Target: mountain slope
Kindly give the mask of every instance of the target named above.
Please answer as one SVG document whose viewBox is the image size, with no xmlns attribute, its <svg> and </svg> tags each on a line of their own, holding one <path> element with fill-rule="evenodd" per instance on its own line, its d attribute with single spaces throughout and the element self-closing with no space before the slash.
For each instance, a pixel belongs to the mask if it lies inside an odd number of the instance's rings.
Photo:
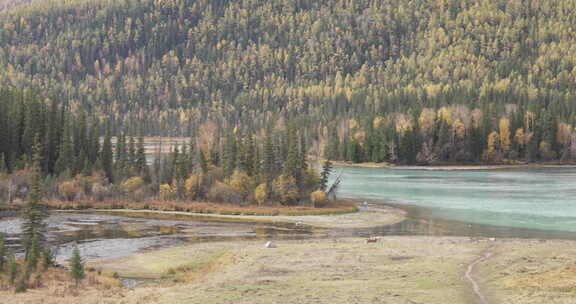
<svg viewBox="0 0 576 304">
<path fill-rule="evenodd" d="M 181 135 L 208 119 L 236 125 L 243 130 L 257 129 L 280 117 L 298 117 L 302 122 L 316 127 L 329 126 L 334 120 L 353 119 L 357 121 L 397 112 L 419 114 L 423 107 L 437 108 L 445 105 L 460 104 L 472 109 L 479 108 L 486 113 L 510 113 L 511 108 L 538 113 L 550 108 L 558 120 L 573 123 L 575 115 L 574 90 L 576 86 L 575 0 L 539 1 L 532 0 L 434 1 L 359 0 L 299 1 L 277 0 L 266 1 L 186 0 L 80 0 L 76 1 L 48 0 L 2 13 L 0 32 L 0 84 L 38 87 L 44 93 L 70 99 L 74 109 L 86 109 L 102 117 L 111 117 L 113 124 L 149 134 Z M 342 127 L 352 130 L 357 124 Z"/>
</svg>

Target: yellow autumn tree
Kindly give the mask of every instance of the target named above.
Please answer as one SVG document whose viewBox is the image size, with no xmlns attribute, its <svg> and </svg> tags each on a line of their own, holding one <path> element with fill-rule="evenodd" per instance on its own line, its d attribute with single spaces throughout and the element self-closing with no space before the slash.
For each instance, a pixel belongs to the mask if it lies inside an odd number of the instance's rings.
<svg viewBox="0 0 576 304">
<path fill-rule="evenodd" d="M 251 192 L 252 187 L 252 183 L 250 177 L 243 171 L 239 170 L 235 170 L 233 174 L 230 179 L 230 183 L 229 181 L 230 186 L 240 193 L 245 197 Z"/>
<path fill-rule="evenodd" d="M 194 199 L 198 194 L 200 192 L 201 186 L 202 176 L 198 175 L 192 175 L 187 179 L 186 180 L 184 185 L 185 189 L 186 197 L 190 199 Z"/>
<path fill-rule="evenodd" d="M 493 153 L 495 153 L 499 147 L 500 143 L 499 144 L 500 139 L 499 138 L 499 134 L 495 131 L 494 131 L 490 133 L 488 137 L 487 148 L 488 152 L 492 154 Z"/>
<path fill-rule="evenodd" d="M 121 187 L 123 192 L 128 193 L 132 193 L 136 191 L 141 188 L 145 184 L 143 179 L 140 177 L 131 177 L 122 183 Z"/>
<path fill-rule="evenodd" d="M 433 109 L 428 108 L 424 108 L 421 113 L 419 117 L 418 121 L 420 128 L 420 129 L 424 135 L 430 134 L 430 133 L 433 129 L 435 125 L 436 113 Z"/>
<path fill-rule="evenodd" d="M 273 183 L 274 191 L 281 203 L 285 205 L 294 203 L 298 200 L 299 192 L 295 179 L 292 176 L 283 174 L 276 178 Z"/>
<path fill-rule="evenodd" d="M 446 122 L 447 124 L 451 125 L 452 119 L 452 113 L 450 109 L 446 107 L 440 107 L 442 108 L 438 109 L 437 117 L 442 120 Z"/>
<path fill-rule="evenodd" d="M 506 118 L 501 118 L 499 122 L 499 134 L 500 146 L 502 150 L 506 152 L 510 150 L 510 121 Z"/>
<path fill-rule="evenodd" d="M 264 182 L 256 187 L 254 194 L 254 197 L 256 201 L 259 205 L 261 205 L 265 203 L 268 195 L 267 192 L 267 186 Z"/>
<path fill-rule="evenodd" d="M 525 133 L 523 128 L 518 128 L 515 133 L 514 139 L 517 144 L 521 147 L 522 147 L 526 144 L 526 140 Z"/>
<path fill-rule="evenodd" d="M 165 200 L 169 200 L 173 199 L 176 195 L 177 192 L 175 187 L 173 187 L 169 184 L 162 184 L 161 186 L 160 184 L 159 191 L 160 199 Z"/>
<path fill-rule="evenodd" d="M 452 127 L 455 140 L 456 139 L 460 139 L 464 138 L 466 132 L 466 128 L 462 120 L 458 119 L 453 122 Z"/>
<path fill-rule="evenodd" d="M 566 123 L 559 123 L 556 138 L 559 143 L 563 146 L 567 146 L 570 145 L 572 136 L 572 131 L 573 129 L 571 125 Z"/>
<path fill-rule="evenodd" d="M 325 192 L 321 190 L 316 190 L 310 194 L 310 197 L 313 207 L 322 207 L 326 204 L 327 200 L 327 196 Z"/>
</svg>

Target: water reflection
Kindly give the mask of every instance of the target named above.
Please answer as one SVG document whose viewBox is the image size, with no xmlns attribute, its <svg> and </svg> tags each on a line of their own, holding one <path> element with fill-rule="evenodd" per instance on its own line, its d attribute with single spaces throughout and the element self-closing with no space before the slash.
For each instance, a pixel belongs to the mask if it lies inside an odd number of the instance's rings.
<svg viewBox="0 0 576 304">
<path fill-rule="evenodd" d="M 61 262 L 67 260 L 75 246 L 79 247 L 87 260 L 94 260 L 114 258 L 129 256 L 141 251 L 181 245 L 186 243 L 235 240 L 278 239 L 294 239 L 310 237 L 313 232 L 310 228 L 286 224 L 262 224 L 208 221 L 203 221 L 193 218 L 184 219 L 180 216 L 169 216 L 165 215 L 160 218 L 121 216 L 112 214 L 64 213 L 53 213 L 47 220 L 48 230 L 47 239 L 57 250 L 57 260 Z M 5 217 L 0 219 L 0 232 L 6 234 L 8 246 L 14 251 L 20 252 L 21 219 L 16 217 Z"/>
<path fill-rule="evenodd" d="M 427 208 L 401 205 L 408 213 L 407 219 L 399 223 L 372 228 L 352 229 L 314 229 L 305 226 L 286 223 L 241 223 L 220 219 L 201 218 L 182 215 L 136 213 L 120 215 L 113 213 L 104 214 L 76 213 L 54 213 L 48 219 L 48 240 L 57 250 L 57 260 L 62 263 L 68 259 L 74 246 L 78 246 L 86 260 L 91 261 L 125 257 L 144 251 L 183 245 L 192 243 L 243 240 L 292 240 L 296 239 L 411 235 L 434 236 L 463 236 L 475 238 L 529 238 L 552 239 L 576 239 L 576 233 L 556 231 L 507 227 L 470 223 L 434 217 Z M 6 234 L 9 247 L 16 252 L 20 251 L 19 243 L 21 219 L 14 217 L 0 218 L 0 232 Z"/>
<path fill-rule="evenodd" d="M 576 233 L 566 231 L 546 230 L 523 228 L 472 223 L 454 220 L 449 220 L 431 215 L 433 213 L 430 209 L 416 206 L 402 205 L 393 206 L 407 211 L 407 218 L 400 223 L 372 228 L 362 229 L 354 229 L 346 234 L 357 236 L 372 236 L 405 235 L 440 236 L 461 236 L 475 238 L 521 238 L 544 239 L 563 239 L 576 240 Z"/>
</svg>

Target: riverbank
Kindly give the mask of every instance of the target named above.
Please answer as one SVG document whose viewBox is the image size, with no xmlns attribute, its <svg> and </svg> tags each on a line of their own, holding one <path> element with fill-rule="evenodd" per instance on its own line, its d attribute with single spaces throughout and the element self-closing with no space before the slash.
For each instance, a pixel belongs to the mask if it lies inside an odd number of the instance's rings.
<svg viewBox="0 0 576 304">
<path fill-rule="evenodd" d="M 551 168 L 576 167 L 576 163 L 561 163 L 557 162 L 545 163 L 527 163 L 505 164 L 486 165 L 484 164 L 456 164 L 434 165 L 397 165 L 385 162 L 381 163 L 370 162 L 362 163 L 357 163 L 341 161 L 332 161 L 333 165 L 343 167 L 372 168 L 382 168 L 398 170 L 418 170 L 441 171 L 477 170 L 489 170 L 512 169 L 528 169 Z"/>
<path fill-rule="evenodd" d="M 353 213 L 358 211 L 357 204 L 352 201 L 339 200 L 318 208 L 303 206 L 278 206 L 236 205 L 202 202 L 172 201 L 150 201 L 140 202 L 118 201 L 104 202 L 82 201 L 49 201 L 45 203 L 50 209 L 57 210 L 109 210 L 150 211 L 173 212 L 179 212 L 197 214 L 229 215 L 242 216 L 278 216 L 329 215 Z"/>
<path fill-rule="evenodd" d="M 236 215 L 209 213 L 201 213 L 177 211 L 141 210 L 115 209 L 91 209 L 82 211 L 90 213 L 104 213 L 112 215 L 117 215 L 133 217 L 161 218 L 171 218 L 186 219 L 202 221 L 216 221 L 246 223 L 260 223 L 281 224 L 281 223 L 305 226 L 313 228 L 328 229 L 342 229 L 369 228 L 395 224 L 403 221 L 406 217 L 406 211 L 401 209 L 383 205 L 368 205 L 364 206 L 356 207 L 356 212 L 336 213 L 320 215 L 311 214 L 307 215 Z M 61 212 L 78 212 L 78 210 L 58 210 Z"/>
<path fill-rule="evenodd" d="M 137 254 L 133 257 L 90 264 L 89 266 L 126 276 L 158 278 L 131 289 L 112 288 L 104 291 L 83 286 L 78 296 L 54 294 L 47 288 L 36 290 L 23 294 L 15 294 L 0 291 L 0 303 L 76 303 L 81 300 L 84 304 L 97 303 L 350 303 L 395 303 L 458 304 L 475 303 L 477 297 L 472 290 L 471 283 L 464 278 L 467 270 L 489 248 L 493 254 L 475 266 L 472 273 L 488 303 L 534 304 L 539 303 L 564 304 L 573 303 L 576 277 L 575 271 L 576 243 L 572 241 L 551 241 L 508 239 L 484 240 L 456 237 L 383 237 L 376 243 L 366 243 L 364 238 L 353 238 L 292 241 L 279 241 L 276 248 L 265 248 L 263 242 L 223 242 L 203 243 Z"/>
</svg>

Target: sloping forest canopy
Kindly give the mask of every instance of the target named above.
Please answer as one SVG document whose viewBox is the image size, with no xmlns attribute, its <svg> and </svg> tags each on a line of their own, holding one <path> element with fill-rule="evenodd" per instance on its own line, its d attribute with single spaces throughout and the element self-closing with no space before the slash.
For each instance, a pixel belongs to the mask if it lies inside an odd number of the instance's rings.
<svg viewBox="0 0 576 304">
<path fill-rule="evenodd" d="M 262 137 L 266 128 L 281 130 L 291 123 L 301 127 L 311 153 L 333 159 L 359 161 L 385 161 L 402 163 L 473 162 L 499 162 L 505 160 L 572 160 L 576 158 L 575 108 L 576 66 L 576 0 L 326 0 L 238 0 L 46 0 L 23 5 L 0 14 L 0 85 L 34 89 L 48 100 L 56 100 L 67 105 L 72 113 L 108 122 L 114 135 L 122 130 L 132 135 L 194 136 L 199 138 L 216 125 L 215 142 L 224 142 L 224 128 Z"/>
</svg>

